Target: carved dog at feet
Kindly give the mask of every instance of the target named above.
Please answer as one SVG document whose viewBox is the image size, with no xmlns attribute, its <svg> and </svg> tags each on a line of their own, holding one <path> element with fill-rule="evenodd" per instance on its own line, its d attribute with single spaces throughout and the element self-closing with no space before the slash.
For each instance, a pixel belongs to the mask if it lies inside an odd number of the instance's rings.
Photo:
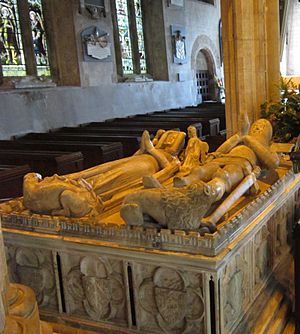
<svg viewBox="0 0 300 334">
<path fill-rule="evenodd" d="M 143 214 L 146 214 L 153 218 L 159 225 L 173 229 L 177 229 L 194 230 L 199 228 L 201 219 L 206 213 L 215 199 L 215 194 L 210 186 L 201 181 L 199 181 L 183 188 L 177 188 L 167 189 L 163 188 L 147 189 L 130 194 L 125 197 L 120 213 L 125 222 L 130 225 L 144 225 Z"/>
<path fill-rule="evenodd" d="M 96 195 L 89 184 L 85 181 L 81 179 L 77 180 L 71 180 L 66 177 L 56 175 L 42 179 L 41 175 L 37 173 L 30 173 L 25 175 L 23 185 L 23 202 L 25 207 L 36 213 L 56 215 L 61 215 L 71 217 L 95 216 L 101 213 L 103 209 L 103 205 L 100 199 Z"/>
</svg>

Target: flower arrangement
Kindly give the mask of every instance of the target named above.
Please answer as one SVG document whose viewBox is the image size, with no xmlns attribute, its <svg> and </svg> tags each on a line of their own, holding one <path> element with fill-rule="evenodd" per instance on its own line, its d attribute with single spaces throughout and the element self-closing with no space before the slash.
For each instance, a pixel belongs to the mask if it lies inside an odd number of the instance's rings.
<svg viewBox="0 0 300 334">
<path fill-rule="evenodd" d="M 299 91 L 296 90 L 296 85 L 291 80 L 286 80 L 282 77 L 280 82 L 281 94 L 281 100 L 277 102 L 265 102 L 261 107 L 262 117 L 269 119 L 272 124 L 274 133 L 274 140 L 280 142 L 287 142 L 291 141 L 299 135 L 300 131 L 300 96 Z"/>
</svg>

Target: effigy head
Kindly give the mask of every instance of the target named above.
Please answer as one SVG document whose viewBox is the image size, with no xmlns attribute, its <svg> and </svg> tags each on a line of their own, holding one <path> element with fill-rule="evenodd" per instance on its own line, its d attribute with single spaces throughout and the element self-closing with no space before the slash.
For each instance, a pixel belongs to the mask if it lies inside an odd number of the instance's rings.
<svg viewBox="0 0 300 334">
<path fill-rule="evenodd" d="M 266 119 L 258 119 L 258 120 L 254 122 L 251 126 L 249 131 L 249 135 L 253 136 L 263 144 L 267 146 L 269 146 L 270 142 L 272 138 L 273 131 L 271 123 Z"/>
</svg>

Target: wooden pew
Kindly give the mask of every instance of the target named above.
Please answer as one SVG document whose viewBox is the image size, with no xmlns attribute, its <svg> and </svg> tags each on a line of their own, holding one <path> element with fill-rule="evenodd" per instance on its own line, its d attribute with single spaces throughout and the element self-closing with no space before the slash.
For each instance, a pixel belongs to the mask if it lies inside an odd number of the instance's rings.
<svg viewBox="0 0 300 334">
<path fill-rule="evenodd" d="M 140 127 L 136 126 L 137 125 L 130 127 L 100 127 L 90 126 L 78 127 L 72 128 L 74 127 L 65 127 L 58 130 L 53 133 L 87 133 L 101 135 L 110 135 L 125 136 L 130 135 L 136 136 L 140 138 L 145 130 L 146 128 L 150 134 L 150 135 L 154 136 L 159 128 L 161 128 L 158 123 L 155 128 L 146 126 L 144 125 Z M 180 129 L 178 128 L 173 128 L 178 131 Z"/>
<path fill-rule="evenodd" d="M 161 129 L 178 129 L 181 131 L 187 132 L 187 128 L 191 125 L 195 126 L 197 130 L 198 134 L 198 136 L 202 138 L 203 137 L 202 124 L 201 122 L 195 123 L 184 120 L 173 121 L 169 120 L 165 120 L 163 121 L 159 119 L 144 119 L 129 118 L 125 119 L 116 119 L 110 122 L 117 122 L 123 126 L 123 124 L 130 124 L 136 127 L 142 127 L 147 130 L 148 126 L 156 127 L 156 130 Z"/>
<path fill-rule="evenodd" d="M 82 127 L 65 127 L 61 128 L 56 131 L 53 131 L 53 133 L 86 133 L 84 132 L 90 133 L 101 134 L 108 135 L 106 134 L 129 135 L 135 135 L 140 137 L 144 131 L 145 130 L 144 128 L 128 127 L 127 128 L 121 127 L 109 127 L 110 126 L 105 127 L 99 126 L 100 127 L 92 126 L 87 126 L 89 125 Z M 147 127 L 147 131 L 148 130 L 150 134 L 155 134 L 156 130 L 152 128 Z"/>
<path fill-rule="evenodd" d="M 162 128 L 159 124 L 158 122 L 139 122 L 142 125 L 137 125 L 138 122 L 134 120 L 130 118 L 126 118 L 127 121 L 120 124 L 117 119 L 113 120 L 108 120 L 104 122 L 94 122 L 83 125 L 79 127 L 87 127 L 92 128 L 92 127 L 108 129 L 112 129 L 119 128 L 124 130 L 122 131 L 127 131 L 127 129 L 137 129 L 137 128 L 142 131 L 144 130 L 148 130 L 150 132 L 155 133 L 157 130 Z M 167 124 L 163 124 L 165 130 L 177 129 L 179 128 L 175 128 L 169 123 L 165 123 Z"/>
<path fill-rule="evenodd" d="M 26 135 L 21 139 L 28 140 L 43 140 L 66 141 L 80 142 L 82 143 L 86 142 L 87 143 L 92 142 L 96 143 L 103 142 L 121 142 L 123 146 L 123 152 L 124 156 L 129 156 L 136 152 L 139 148 L 140 136 L 134 135 L 124 135 L 124 136 L 116 134 L 115 135 L 109 134 L 100 134 L 102 135 L 87 133 L 86 132 L 80 133 L 71 133 L 55 132 L 50 133 L 31 133 Z"/>
<path fill-rule="evenodd" d="M 0 165 L 0 201 L 21 196 L 23 192 L 23 179 L 24 175 L 25 175 L 31 171 L 29 165 L 22 165 L 18 166 L 12 165 Z"/>
<path fill-rule="evenodd" d="M 14 150 L 0 149 L 0 164 L 13 164 L 15 165 L 28 164 L 32 170 L 32 171 L 41 173 L 43 176 L 47 176 L 55 174 L 66 174 L 78 171 L 83 169 L 83 157 L 81 152 L 73 152 L 71 153 L 55 151 L 22 151 Z"/>
<path fill-rule="evenodd" d="M 222 130 L 226 129 L 226 124 L 225 113 L 214 111 L 202 111 L 198 110 L 200 111 L 177 111 L 179 112 L 173 111 L 167 111 L 166 114 L 174 117 L 184 114 L 189 116 L 190 117 L 201 117 L 209 119 L 213 119 L 218 118 L 220 121 L 220 126 L 219 124 L 220 130 Z"/>
<path fill-rule="evenodd" d="M 193 116 L 193 115 L 205 117 L 215 118 L 219 118 L 220 120 L 220 129 L 226 129 L 225 110 L 225 106 L 223 105 L 211 105 L 210 107 L 206 106 L 190 107 L 179 109 L 174 109 L 168 110 L 161 112 L 156 112 L 153 114 L 162 114 L 166 113 L 170 115 L 175 115 L 182 114 L 189 115 Z"/>
<path fill-rule="evenodd" d="M 179 131 L 180 129 L 175 123 L 173 126 L 173 123 L 167 122 L 147 121 L 135 121 L 137 120 L 127 118 L 124 122 L 120 123 L 117 119 L 115 120 L 111 120 L 103 122 L 95 122 L 87 124 L 81 127 L 85 128 L 88 127 L 88 128 L 109 129 L 104 131 L 111 131 L 114 129 L 122 129 L 121 132 L 124 133 L 128 132 L 131 133 L 135 130 L 141 133 L 145 130 L 149 130 L 149 133 L 155 135 L 158 129 L 171 130 L 175 130 Z"/>
<path fill-rule="evenodd" d="M 219 125 L 220 121 L 216 118 L 212 119 L 200 117 L 189 117 L 188 115 L 170 116 L 168 116 L 168 114 L 159 115 L 153 114 L 148 116 L 142 115 L 137 115 L 137 116 L 133 118 L 140 121 L 153 121 L 155 120 L 159 122 L 169 122 L 173 124 L 178 124 L 178 127 L 182 127 L 186 129 L 189 125 L 202 123 L 202 135 L 217 135 L 219 132 Z"/>
<path fill-rule="evenodd" d="M 84 167 L 85 169 L 102 163 L 122 158 L 123 154 L 122 144 L 117 142 L 114 143 L 104 142 L 95 143 L 91 142 L 80 142 L 64 141 L 38 140 L 25 140 L 20 139 L 11 141 L 7 140 L 0 140 L 0 149 L 28 150 L 52 151 L 71 152 L 76 152 L 80 151 L 82 153 L 84 160 Z"/>
</svg>

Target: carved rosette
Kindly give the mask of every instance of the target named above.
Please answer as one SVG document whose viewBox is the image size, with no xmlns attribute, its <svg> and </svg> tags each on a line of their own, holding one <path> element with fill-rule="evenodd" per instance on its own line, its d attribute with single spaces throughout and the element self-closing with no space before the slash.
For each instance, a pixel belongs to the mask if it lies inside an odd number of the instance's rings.
<svg viewBox="0 0 300 334">
<path fill-rule="evenodd" d="M 10 276 L 10 281 L 13 282 L 22 284 L 30 287 L 34 290 L 38 304 L 40 308 L 57 310 L 58 306 L 56 290 L 56 286 L 54 269 L 52 251 L 25 247 L 18 247 L 8 244 L 6 248 L 7 252 L 7 260 Z"/>
<path fill-rule="evenodd" d="M 110 260 L 106 257 L 102 256 L 90 256 L 80 257 L 72 255 L 61 254 L 64 277 L 64 289 L 67 313 L 86 317 L 95 321 L 104 321 L 125 322 L 126 318 L 126 307 L 125 288 L 122 271 L 122 262 L 118 261 Z"/>
<path fill-rule="evenodd" d="M 251 246 L 249 242 L 230 261 L 225 267 L 221 277 L 221 284 L 223 288 L 222 293 L 224 321 L 224 326 L 228 332 L 240 317 L 243 311 L 249 303 L 251 298 Z"/>
<path fill-rule="evenodd" d="M 142 265 L 134 265 L 135 280 L 137 289 L 136 307 L 138 320 L 138 329 L 142 331 L 153 331 L 157 333 L 186 333 L 205 333 L 205 314 L 203 285 L 203 275 L 199 273 L 193 273 L 178 271 L 174 269 L 159 267 L 150 267 L 146 268 Z"/>
</svg>

